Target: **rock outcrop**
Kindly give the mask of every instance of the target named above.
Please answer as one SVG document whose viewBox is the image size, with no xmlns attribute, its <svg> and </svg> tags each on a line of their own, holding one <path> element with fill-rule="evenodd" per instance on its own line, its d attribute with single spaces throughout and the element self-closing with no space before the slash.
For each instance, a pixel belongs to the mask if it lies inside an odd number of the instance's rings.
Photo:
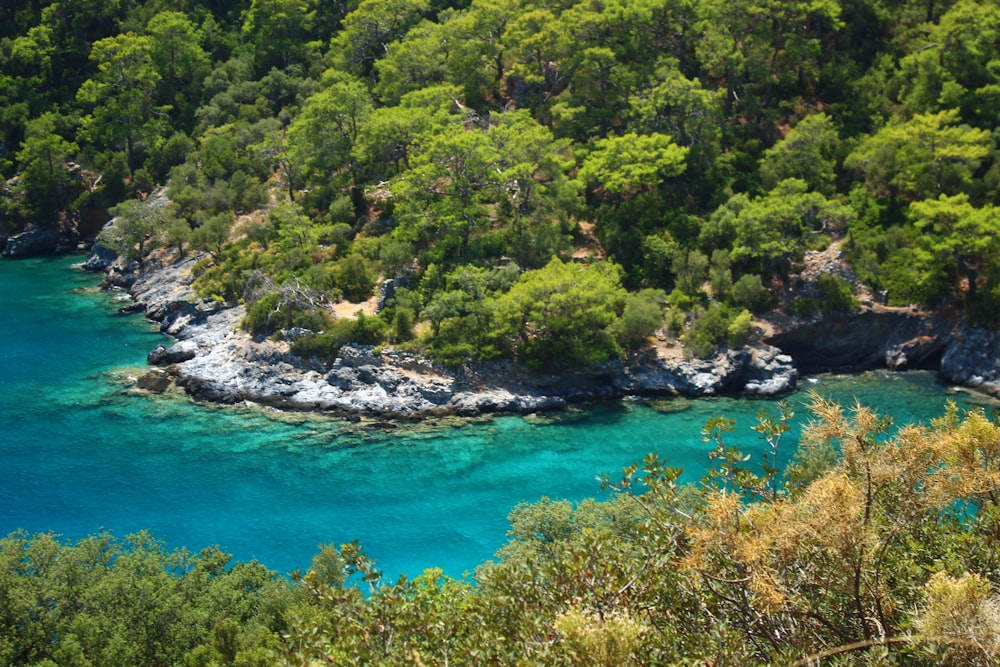
<svg viewBox="0 0 1000 667">
<path fill-rule="evenodd" d="M 22 258 L 53 254 L 57 252 L 63 240 L 63 236 L 59 230 L 53 227 L 46 226 L 42 227 L 35 227 L 14 236 L 8 238 L 3 250 L 3 256 L 13 258 Z"/>
<path fill-rule="evenodd" d="M 888 368 L 892 370 L 935 369 L 949 344 L 955 319 L 949 316 L 906 309 L 875 308 L 862 310 L 858 313 L 821 317 L 789 326 L 768 337 L 766 341 L 793 357 L 798 367 L 803 373 L 834 372 L 857 372 L 877 368 Z"/>
<path fill-rule="evenodd" d="M 792 390 L 799 375 L 791 358 L 772 346 L 757 346 L 723 352 L 708 360 L 673 359 L 652 351 L 592 369 L 562 374 L 533 374 L 510 363 L 471 364 L 457 369 L 446 368 L 409 354 L 354 345 L 344 346 L 336 360 L 302 359 L 290 353 L 287 341 L 256 339 L 239 327 L 245 309 L 197 299 L 191 288 L 191 268 L 202 258 L 196 254 L 179 260 L 165 254 L 147 259 L 142 267 L 134 264 L 125 266 L 120 259 L 106 262 L 109 283 L 125 285 L 148 317 L 160 323 L 161 331 L 177 339 L 173 345 L 154 348 L 147 359 L 160 370 L 143 377 L 141 384 L 150 391 L 164 391 L 164 374 L 195 399 L 220 403 L 252 402 L 287 409 L 327 411 L 347 415 L 405 419 L 436 415 L 471 416 L 499 412 L 529 413 L 563 408 L 572 403 L 635 396 L 705 396 L 723 394 L 775 395 Z"/>
<path fill-rule="evenodd" d="M 942 357 L 940 369 L 942 376 L 954 383 L 988 393 L 993 396 L 1000 397 L 1000 333 L 981 328 L 977 328 L 960 325 L 951 338 L 951 343 Z"/>
<path fill-rule="evenodd" d="M 500 412 L 529 413 L 559 409 L 573 403 L 631 397 L 739 395 L 776 396 L 794 389 L 801 371 L 938 368 L 952 381 L 1000 396 L 1000 336 L 984 330 L 956 327 L 954 315 L 870 306 L 852 315 L 785 321 L 759 343 L 739 349 L 722 351 L 709 359 L 686 359 L 659 347 L 587 370 L 551 374 L 531 373 L 510 363 L 469 364 L 458 369 L 446 368 L 409 354 L 357 345 L 343 346 L 337 359 L 303 359 L 289 352 L 288 336 L 282 340 L 255 338 L 240 328 L 245 309 L 197 298 L 192 289 L 192 268 L 203 256 L 175 257 L 163 251 L 141 264 L 102 259 L 110 283 L 127 286 L 137 304 L 177 342 L 151 350 L 148 359 L 155 368 L 138 384 L 151 391 L 162 391 L 175 384 L 196 399 L 220 403 L 252 402 L 286 409 L 327 411 L 346 416 L 412 419 L 436 415 L 472 416 Z"/>
</svg>

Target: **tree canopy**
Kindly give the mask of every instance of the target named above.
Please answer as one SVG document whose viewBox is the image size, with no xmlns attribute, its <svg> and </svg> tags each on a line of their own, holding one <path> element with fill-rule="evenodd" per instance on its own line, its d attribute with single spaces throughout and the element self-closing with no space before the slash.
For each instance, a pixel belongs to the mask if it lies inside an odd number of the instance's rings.
<svg viewBox="0 0 1000 667">
<path fill-rule="evenodd" d="M 617 264 L 624 289 L 675 291 L 687 299 L 654 300 L 674 340 L 695 340 L 698 317 L 723 318 L 700 329 L 722 331 L 741 316 L 732 286 L 758 310 L 769 304 L 794 310 L 787 289 L 773 290 L 798 271 L 805 253 L 838 243 L 869 289 L 886 291 L 890 305 L 956 306 L 974 323 L 997 324 L 996 253 L 981 239 L 997 236 L 992 207 L 1000 205 L 1000 168 L 994 136 L 1000 87 L 997 7 L 981 0 L 823 2 L 575 0 L 546 5 L 516 0 L 362 0 L 243 0 L 239 3 L 38 1 L 13 3 L 0 30 L 0 201 L 0 229 L 16 231 L 31 222 L 63 226 L 100 218 L 124 200 L 140 200 L 157 186 L 168 187 L 171 222 L 151 244 L 211 250 L 197 277 L 198 292 L 236 303 L 251 296 L 246 281 L 259 270 L 278 286 L 302 284 L 325 295 L 319 303 L 365 298 L 379 279 L 406 279 L 404 302 L 383 302 L 382 326 L 388 332 L 398 312 L 414 321 L 406 347 L 456 363 L 521 353 L 495 335 L 499 320 L 482 314 L 456 328 L 443 304 L 464 302 L 447 278 L 458 273 L 551 270 L 551 260 Z M 622 300 L 605 290 L 603 309 L 623 318 Z M 615 355 L 631 353 L 642 340 L 624 345 L 619 321 Z M 695 269 L 714 256 L 728 258 L 710 273 Z M 579 364 L 606 356 L 579 354 L 564 348 Z M 490 306 L 500 306 L 503 294 L 490 292 Z"/>
</svg>

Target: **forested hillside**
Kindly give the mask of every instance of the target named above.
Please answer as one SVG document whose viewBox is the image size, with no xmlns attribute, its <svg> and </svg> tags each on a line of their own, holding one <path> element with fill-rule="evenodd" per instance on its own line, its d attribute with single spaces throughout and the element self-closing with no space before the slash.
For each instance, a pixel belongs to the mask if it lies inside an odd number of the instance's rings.
<svg viewBox="0 0 1000 667">
<path fill-rule="evenodd" d="M 155 245 L 208 251 L 197 282 L 201 294 L 249 306 L 248 329 L 264 334 L 297 326 L 318 332 L 299 340 L 301 354 L 330 354 L 343 340 L 408 345 L 444 362 L 509 357 L 533 367 L 552 360 L 575 366 L 621 356 L 664 324 L 697 355 L 747 337 L 752 312 L 778 303 L 796 313 L 855 307 L 847 285 L 832 276 L 809 295 L 790 290 L 789 280 L 804 252 L 838 241 L 864 281 L 891 304 L 956 305 L 975 323 L 995 324 L 998 293 L 1000 167 L 994 135 L 1000 104 L 1000 9 L 993 1 L 769 0 L 586 0 L 579 2 L 399 0 L 257 0 L 237 2 L 174 0 L 8 0 L 0 24 L 0 168 L 7 181 L 0 198 L 0 224 L 10 233 L 30 222 L 94 233 L 113 211 L 121 220 L 104 242 L 137 259 Z M 398 278 L 402 286 L 378 316 L 334 322 L 330 303 L 368 299 L 380 278 Z M 151 212 L 135 203 L 165 183 L 171 206 Z"/>
</svg>

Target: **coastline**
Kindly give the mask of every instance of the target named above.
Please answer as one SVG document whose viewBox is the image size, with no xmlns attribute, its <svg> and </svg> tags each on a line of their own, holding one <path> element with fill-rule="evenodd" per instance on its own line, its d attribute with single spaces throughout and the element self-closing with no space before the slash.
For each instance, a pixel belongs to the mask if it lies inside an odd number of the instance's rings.
<svg viewBox="0 0 1000 667">
<path fill-rule="evenodd" d="M 565 409 L 568 405 L 632 397 L 776 396 L 795 389 L 799 375 L 791 357 L 764 343 L 721 352 L 709 359 L 675 359 L 651 350 L 593 368 L 558 374 L 531 373 L 508 362 L 472 363 L 452 369 L 411 354 L 359 345 L 346 345 L 335 360 L 303 359 L 290 353 L 286 341 L 253 337 L 238 326 L 244 315 L 243 306 L 231 307 L 197 298 L 191 288 L 191 269 L 202 257 L 196 253 L 182 259 L 162 252 L 147 259 L 141 268 L 110 257 L 97 248 L 83 268 L 105 272 L 105 285 L 126 288 L 135 301 L 127 309 L 141 311 L 176 342 L 149 352 L 150 371 L 138 378 L 138 388 L 159 392 L 176 385 L 196 400 L 226 404 L 248 402 L 289 410 L 319 411 L 349 418 L 415 419 L 455 415 L 465 417 L 502 413 L 526 414 Z"/>
<path fill-rule="evenodd" d="M 176 386 L 198 401 L 225 404 L 250 403 L 287 410 L 318 412 L 349 419 L 417 420 L 429 417 L 473 417 L 504 413 L 527 414 L 561 410 L 575 404 L 618 399 L 727 396 L 772 397 L 794 390 L 801 372 L 931 369 L 949 382 L 994 396 L 1000 396 L 1000 338 L 994 332 L 966 327 L 949 316 L 912 310 L 864 308 L 858 314 L 782 323 L 752 344 L 736 350 L 722 350 L 709 359 L 683 359 L 654 348 L 597 367 L 558 374 L 531 373 L 509 362 L 472 363 L 452 369 L 405 352 L 346 344 L 334 361 L 293 356 L 286 340 L 254 337 L 239 327 L 245 309 L 198 299 L 191 288 L 191 269 L 202 257 L 196 253 L 180 259 L 164 250 L 146 259 L 141 267 L 110 256 L 97 247 L 83 268 L 105 272 L 105 285 L 126 288 L 134 301 L 127 309 L 141 311 L 176 342 L 153 349 L 148 356 L 150 370 L 137 379 L 137 389 L 160 393 Z"/>
</svg>

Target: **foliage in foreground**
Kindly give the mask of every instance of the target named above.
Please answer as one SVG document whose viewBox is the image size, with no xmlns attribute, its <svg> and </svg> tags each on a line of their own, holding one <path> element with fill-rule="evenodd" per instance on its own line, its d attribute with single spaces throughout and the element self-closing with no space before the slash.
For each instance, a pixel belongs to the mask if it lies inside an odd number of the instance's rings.
<svg viewBox="0 0 1000 667">
<path fill-rule="evenodd" d="M 432 568 L 417 578 L 386 582 L 358 544 L 324 547 L 305 574 L 284 581 L 255 563 L 230 565 L 219 551 L 167 553 L 144 533 L 118 542 L 105 533 L 69 546 L 49 536 L 12 535 L 0 542 L 0 659 L 4 664 L 81 666 L 86 665 L 545 665 L 804 664 L 821 656 L 826 664 L 986 665 L 1000 658 L 1000 555 L 995 548 L 1000 516 L 1000 426 L 978 410 L 961 416 L 954 407 L 929 426 L 893 427 L 891 421 L 859 405 L 848 410 L 814 395 L 802 447 L 782 477 L 775 467 L 790 416 L 783 405 L 777 417 L 762 415 L 754 429 L 766 442 L 764 462 L 758 466 L 731 443 L 733 423 L 719 416 L 703 432 L 714 466 L 698 485 L 680 485 L 679 472 L 654 455 L 602 483 L 616 492 L 608 502 L 543 500 L 513 509 L 508 543 L 475 573 L 475 582 L 451 580 Z"/>
</svg>

